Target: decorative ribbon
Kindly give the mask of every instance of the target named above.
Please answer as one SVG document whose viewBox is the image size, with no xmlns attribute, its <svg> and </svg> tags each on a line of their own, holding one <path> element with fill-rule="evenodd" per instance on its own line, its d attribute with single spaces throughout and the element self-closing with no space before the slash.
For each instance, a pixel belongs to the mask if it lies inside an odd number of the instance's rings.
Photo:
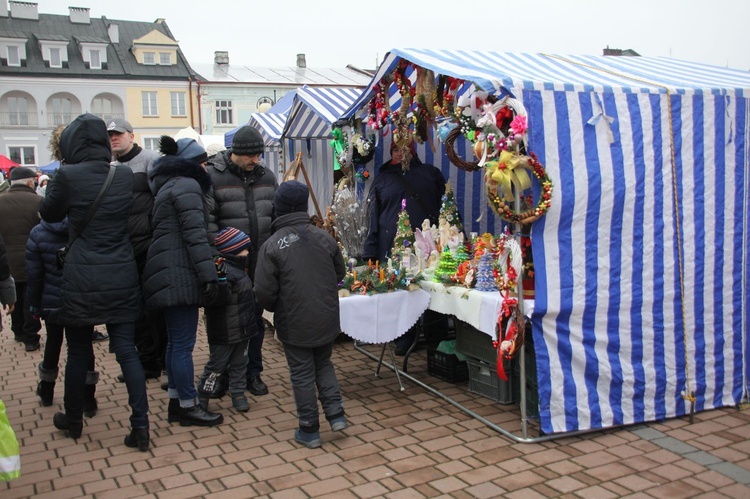
<svg viewBox="0 0 750 499">
<path fill-rule="evenodd" d="M 520 193 L 531 187 L 531 180 L 527 171 L 524 167 L 519 166 L 523 157 L 508 151 L 502 151 L 497 161 L 492 161 L 485 164 L 488 169 L 487 175 L 495 182 L 499 185 L 502 196 L 506 201 L 513 201 L 515 198 L 512 187 L 515 183 Z"/>
<path fill-rule="evenodd" d="M 609 143 L 612 144 L 615 140 L 611 125 L 614 121 L 614 118 L 606 115 L 604 109 L 602 101 L 598 93 L 593 93 L 592 99 L 599 109 L 599 111 L 594 113 L 594 115 L 586 122 L 590 125 L 595 126 L 603 119 L 607 126 L 607 135 Z"/>
</svg>

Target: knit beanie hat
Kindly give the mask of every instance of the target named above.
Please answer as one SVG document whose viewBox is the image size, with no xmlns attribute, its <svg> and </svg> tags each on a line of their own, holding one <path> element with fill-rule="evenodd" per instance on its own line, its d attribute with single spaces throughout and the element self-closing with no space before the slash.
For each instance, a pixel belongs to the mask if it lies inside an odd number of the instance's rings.
<svg viewBox="0 0 750 499">
<path fill-rule="evenodd" d="M 250 250 L 251 244 L 251 240 L 245 233 L 234 227 L 226 227 L 217 233 L 215 240 L 215 247 L 221 254 L 235 255 L 246 249 Z"/>
<path fill-rule="evenodd" d="M 264 143 L 263 138 L 258 130 L 251 126 L 246 125 L 240 128 L 235 134 L 232 141 L 232 148 L 231 152 L 237 155 L 251 155 L 262 154 L 264 151 Z"/>
<path fill-rule="evenodd" d="M 173 155 L 199 164 L 207 161 L 208 156 L 204 148 L 193 139 L 189 138 L 183 138 L 176 141 L 171 137 L 165 135 L 160 138 L 160 151 L 165 155 Z"/>
<path fill-rule="evenodd" d="M 290 180 L 280 184 L 274 196 L 274 206 L 277 217 L 287 214 L 295 212 L 307 212 L 308 206 L 309 188 L 304 184 L 295 180 Z"/>
</svg>

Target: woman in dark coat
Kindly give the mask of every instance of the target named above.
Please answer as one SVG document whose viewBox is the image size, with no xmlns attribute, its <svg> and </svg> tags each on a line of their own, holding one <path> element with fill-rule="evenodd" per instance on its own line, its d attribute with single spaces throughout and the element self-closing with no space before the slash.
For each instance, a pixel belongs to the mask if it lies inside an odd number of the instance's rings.
<svg viewBox="0 0 750 499">
<path fill-rule="evenodd" d="M 170 422 L 179 422 L 181 426 L 213 426 L 223 422 L 223 415 L 206 411 L 200 404 L 194 382 L 193 349 L 195 344 L 200 306 L 211 305 L 219 291 L 217 272 L 207 234 L 208 212 L 204 196 L 212 184 L 204 165 L 207 159 L 206 151 L 192 139 L 181 139 L 177 142 L 165 135 L 161 139 L 161 151 L 166 155 L 155 161 L 149 173 L 149 181 L 155 198 L 152 222 L 153 236 L 144 271 L 144 290 L 147 309 L 163 309 L 166 318 L 168 339 L 166 362 L 169 401 L 168 418 Z"/>
<path fill-rule="evenodd" d="M 88 361 L 93 355 L 91 327 L 97 324 L 106 324 L 114 351 L 126 382 L 132 414 L 130 419 L 132 431 L 125 439 L 126 446 L 147 450 L 149 445 L 148 420 L 148 406 L 144 374 L 134 344 L 134 324 L 139 312 L 140 300 L 137 269 L 127 230 L 128 217 L 132 203 L 133 173 L 127 166 L 117 166 L 108 190 L 96 212 L 80 234 L 70 245 L 63 271 L 59 322 L 66 327 L 68 350 L 65 385 L 65 413 L 55 413 L 54 423 L 58 429 L 67 430 L 69 437 L 77 438 L 81 436 L 83 397 Z M 95 115 L 83 114 L 66 127 L 60 138 L 60 148 L 65 163 L 47 187 L 47 194 L 40 206 L 40 215 L 49 222 L 60 222 L 68 215 L 71 233 L 81 225 L 104 184 L 110 169 L 111 152 L 105 123 Z"/>
</svg>

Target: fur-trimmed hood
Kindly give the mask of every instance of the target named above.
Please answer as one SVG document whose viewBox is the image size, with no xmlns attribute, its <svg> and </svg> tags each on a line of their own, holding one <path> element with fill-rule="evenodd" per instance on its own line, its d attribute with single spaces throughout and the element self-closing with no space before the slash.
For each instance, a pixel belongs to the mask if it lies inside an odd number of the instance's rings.
<svg viewBox="0 0 750 499">
<path fill-rule="evenodd" d="M 203 192 L 206 193 L 211 189 L 211 179 L 209 175 L 200 164 L 176 156 L 169 155 L 158 158 L 154 163 L 148 174 L 150 187 L 153 193 L 157 193 L 161 188 L 169 179 L 177 177 L 185 177 L 195 179 L 199 184 Z"/>
</svg>

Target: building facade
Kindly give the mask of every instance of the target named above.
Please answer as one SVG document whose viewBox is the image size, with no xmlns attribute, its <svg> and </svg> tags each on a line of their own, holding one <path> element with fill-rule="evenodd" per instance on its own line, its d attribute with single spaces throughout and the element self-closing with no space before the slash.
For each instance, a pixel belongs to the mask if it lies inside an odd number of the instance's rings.
<svg viewBox="0 0 750 499">
<path fill-rule="evenodd" d="M 182 128 L 198 125 L 198 106 L 196 77 L 164 21 L 144 22 L 92 18 L 87 8 L 70 7 L 70 15 L 39 14 L 35 3 L 0 0 L 0 152 L 17 163 L 28 166 L 43 166 L 51 161 L 48 145 L 51 131 L 58 125 L 65 125 L 84 112 L 96 114 L 106 121 L 123 116 L 133 124 L 137 142 L 147 148 L 157 148 L 159 135 L 174 134 Z"/>
</svg>

